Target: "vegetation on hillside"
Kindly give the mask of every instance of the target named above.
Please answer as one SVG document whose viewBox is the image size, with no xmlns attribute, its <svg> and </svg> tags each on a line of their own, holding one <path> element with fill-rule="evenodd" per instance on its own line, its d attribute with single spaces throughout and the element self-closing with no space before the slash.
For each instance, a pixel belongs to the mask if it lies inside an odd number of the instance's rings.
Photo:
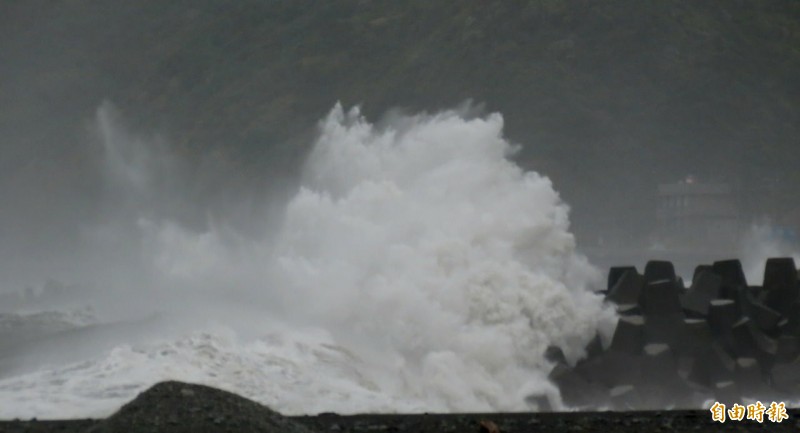
<svg viewBox="0 0 800 433">
<path fill-rule="evenodd" d="M 74 136 L 100 101 L 107 98 L 120 105 L 137 127 L 163 132 L 188 155 L 214 155 L 256 173 L 264 169 L 287 173 L 296 169 L 315 123 L 336 102 L 361 105 L 373 119 L 393 107 L 430 111 L 455 105 L 469 98 L 505 115 L 508 137 L 524 145 L 519 163 L 549 175 L 571 205 L 579 234 L 606 230 L 645 233 L 652 218 L 655 185 L 691 174 L 730 182 L 742 193 L 750 213 L 790 213 L 800 178 L 800 3 L 794 0 L 728 1 L 662 0 L 511 0 L 507 1 L 345 0 L 318 2 L 307 0 L 195 0 L 120 2 L 80 0 L 16 0 L 3 5 L 2 54 L 8 61 L 2 78 L 13 85 L 1 107 L 8 139 L 46 142 L 54 136 Z M 43 118 L 60 119 L 47 129 L 35 128 Z"/>
</svg>

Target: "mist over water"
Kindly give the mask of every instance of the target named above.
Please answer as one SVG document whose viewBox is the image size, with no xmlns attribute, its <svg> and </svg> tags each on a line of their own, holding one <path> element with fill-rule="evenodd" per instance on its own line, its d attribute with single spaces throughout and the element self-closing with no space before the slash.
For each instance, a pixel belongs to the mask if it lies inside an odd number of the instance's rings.
<svg viewBox="0 0 800 433">
<path fill-rule="evenodd" d="M 475 116 L 459 111 L 394 117 L 377 127 L 362 117 L 356 107 L 348 111 L 337 104 L 319 126 L 319 135 L 301 173 L 298 190 L 286 204 L 280 218 L 263 217 L 256 234 L 238 230 L 224 210 L 207 211 L 197 224 L 197 205 L 187 201 L 188 170 L 163 141 L 142 139 L 124 130 L 110 105 L 99 108 L 95 126 L 102 145 L 103 202 L 97 218 L 82 228 L 82 250 L 74 252 L 66 278 L 75 286 L 66 298 L 75 304 L 90 303 L 100 325 L 95 331 L 71 334 L 65 351 L 62 335 L 26 346 L 16 356 L 33 361 L 9 374 L 0 372 L 0 418 L 36 416 L 46 418 L 106 415 L 147 386 L 164 379 L 192 380 L 234 391 L 286 413 L 397 411 L 457 411 L 530 410 L 523 399 L 532 393 L 546 394 L 557 402 L 557 393 L 545 380 L 550 367 L 541 355 L 549 344 L 559 344 L 573 360 L 599 328 L 609 332 L 614 316 L 589 289 L 601 275 L 578 253 L 569 228 L 568 210 L 547 178 L 522 170 L 509 160 L 515 148 L 502 137 L 503 121 L 499 114 Z"/>
<path fill-rule="evenodd" d="M 741 242 L 740 253 L 744 270 L 750 285 L 757 285 L 761 284 L 763 280 L 766 260 L 773 257 L 790 257 L 794 259 L 795 263 L 800 263 L 800 251 L 797 250 L 797 246 L 780 238 L 775 236 L 774 229 L 770 224 L 762 223 L 757 223 L 750 226 Z"/>
</svg>

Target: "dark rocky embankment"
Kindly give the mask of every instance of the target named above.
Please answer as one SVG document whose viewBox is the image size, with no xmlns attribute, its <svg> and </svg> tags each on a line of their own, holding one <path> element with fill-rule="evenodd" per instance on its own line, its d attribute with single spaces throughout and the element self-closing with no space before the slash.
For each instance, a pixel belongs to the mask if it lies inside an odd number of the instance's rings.
<svg viewBox="0 0 800 433">
<path fill-rule="evenodd" d="M 0 421 L 0 433 L 78 433 L 123 432 L 127 433 L 230 432 L 252 433 L 259 432 L 299 433 L 322 432 L 391 432 L 440 433 L 444 432 L 507 433 L 540 431 L 545 432 L 622 432 L 663 431 L 678 432 L 701 431 L 760 431 L 783 432 L 796 431 L 800 425 L 800 410 L 789 410 L 789 418 L 780 423 L 748 421 L 712 422 L 709 411 L 595 412 L 489 414 L 466 414 L 362 415 L 342 416 L 334 414 L 322 414 L 315 416 L 286 417 L 256 403 L 233 394 L 204 386 L 175 382 L 159 383 L 141 394 L 109 418 L 101 420 L 39 421 Z"/>
<path fill-rule="evenodd" d="M 558 347 L 549 347 L 546 356 L 556 364 L 549 377 L 558 387 L 567 406 L 588 408 L 609 407 L 619 410 L 702 407 L 710 400 L 735 404 L 747 399 L 769 402 L 797 399 L 800 394 L 800 284 L 797 267 L 792 258 L 773 258 L 766 261 L 763 284 L 749 286 L 739 260 L 726 260 L 698 266 L 694 273 L 691 286 L 686 288 L 681 278 L 677 277 L 672 263 L 664 261 L 649 261 L 641 275 L 635 267 L 613 267 L 609 273 L 606 300 L 615 304 L 620 317 L 610 344 L 604 344 L 598 335 L 587 348 L 587 357 L 570 366 Z"/>
</svg>

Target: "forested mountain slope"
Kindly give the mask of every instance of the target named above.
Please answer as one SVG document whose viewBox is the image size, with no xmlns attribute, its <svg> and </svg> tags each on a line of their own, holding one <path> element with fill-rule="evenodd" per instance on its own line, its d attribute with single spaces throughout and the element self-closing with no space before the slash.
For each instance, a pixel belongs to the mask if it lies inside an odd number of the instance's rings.
<svg viewBox="0 0 800 433">
<path fill-rule="evenodd" d="M 373 119 L 393 108 L 430 111 L 453 106 L 470 99 L 504 115 L 508 136 L 525 147 L 517 157 L 521 164 L 549 175 L 571 206 L 579 238 L 620 227 L 634 235 L 649 231 L 656 184 L 689 175 L 730 181 L 744 197 L 750 213 L 787 212 L 800 180 L 800 3 L 794 0 L 732 1 L 661 0 L 367 1 L 144 0 L 135 2 L 76 0 L 9 0 L 0 7 L 0 113 L 2 188 L 6 194 L 18 184 L 35 183 L 42 172 L 59 172 L 64 179 L 45 193 L 68 200 L 67 185 L 95 188 L 73 170 L 64 173 L 65 160 L 73 167 L 88 163 L 80 151 L 88 122 L 103 99 L 113 101 L 136 130 L 162 133 L 184 153 L 199 160 L 218 159 L 246 174 L 244 183 L 265 173 L 295 172 L 316 123 L 338 100 L 347 105 L 360 104 Z M 29 199 L 17 206 L 45 206 Z M 205 185 L 197 195 L 214 190 L 214 185 Z"/>
</svg>

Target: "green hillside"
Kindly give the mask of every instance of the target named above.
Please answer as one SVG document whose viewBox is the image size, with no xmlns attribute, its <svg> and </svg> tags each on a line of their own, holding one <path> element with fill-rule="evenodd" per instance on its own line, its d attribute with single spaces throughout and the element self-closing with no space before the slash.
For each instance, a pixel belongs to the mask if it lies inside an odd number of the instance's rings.
<svg viewBox="0 0 800 433">
<path fill-rule="evenodd" d="M 454 106 L 469 98 L 505 115 L 508 137 L 524 145 L 519 163 L 549 175 L 572 207 L 578 238 L 617 228 L 636 235 L 648 232 L 656 184 L 690 174 L 731 182 L 740 191 L 750 212 L 782 214 L 791 210 L 800 178 L 800 3 L 795 0 L 627 0 L 431 1 L 189 0 L 171 1 L 9 0 L 0 5 L 0 80 L 0 131 L 11 145 L 0 156 L 6 186 L 24 161 L 39 160 L 43 152 L 58 160 L 72 158 L 96 106 L 105 98 L 117 104 L 137 129 L 161 132 L 191 157 L 220 159 L 255 178 L 262 172 L 291 173 L 301 159 L 315 123 L 337 101 L 360 105 L 374 119 L 393 107 L 429 111 Z"/>
</svg>

